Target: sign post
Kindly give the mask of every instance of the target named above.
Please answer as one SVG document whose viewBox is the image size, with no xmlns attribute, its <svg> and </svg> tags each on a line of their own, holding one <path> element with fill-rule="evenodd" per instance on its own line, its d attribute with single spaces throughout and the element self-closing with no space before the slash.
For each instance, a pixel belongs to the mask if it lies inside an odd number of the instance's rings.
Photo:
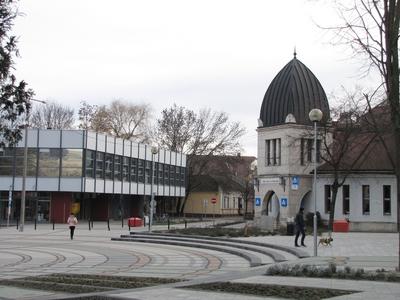
<svg viewBox="0 0 400 300">
<path fill-rule="evenodd" d="M 212 197 L 211 200 L 212 205 L 213 203 L 213 226 L 215 226 L 215 207 L 217 202 L 217 198 L 216 197 Z"/>
<path fill-rule="evenodd" d="M 9 227 L 9 222 L 11 213 L 12 199 L 12 187 L 10 184 L 9 192 L 8 203 L 7 220 L 7 227 Z"/>
</svg>

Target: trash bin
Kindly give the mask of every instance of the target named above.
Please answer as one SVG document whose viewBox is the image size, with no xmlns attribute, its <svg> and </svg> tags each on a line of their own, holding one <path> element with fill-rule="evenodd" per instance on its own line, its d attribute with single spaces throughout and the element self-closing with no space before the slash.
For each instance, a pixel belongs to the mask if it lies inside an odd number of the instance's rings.
<svg viewBox="0 0 400 300">
<path fill-rule="evenodd" d="M 136 217 L 132 217 L 128 219 L 128 224 L 130 227 L 134 227 L 143 226 L 143 220 L 140 218 Z"/>
<path fill-rule="evenodd" d="M 292 222 L 288 222 L 287 225 L 287 235 L 291 235 L 290 236 L 294 235 L 294 230 L 295 224 Z"/>
<path fill-rule="evenodd" d="M 349 230 L 349 222 L 346 220 L 334 220 L 333 225 L 333 231 L 336 232 L 348 232 Z"/>
</svg>

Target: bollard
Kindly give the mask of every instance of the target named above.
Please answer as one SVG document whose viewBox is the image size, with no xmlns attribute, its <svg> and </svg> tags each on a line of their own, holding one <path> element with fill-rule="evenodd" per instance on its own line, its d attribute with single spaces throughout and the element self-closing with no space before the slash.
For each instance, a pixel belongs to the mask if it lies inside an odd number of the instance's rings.
<svg viewBox="0 0 400 300">
<path fill-rule="evenodd" d="M 187 220 L 185 219 L 184 221 L 185 225 L 185 229 L 187 229 Z"/>
<path fill-rule="evenodd" d="M 109 219 L 107 219 L 107 223 L 108 231 L 110 231 L 110 224 Z"/>
<path fill-rule="evenodd" d="M 93 225 L 93 218 L 91 221 L 91 228 L 95 227 Z"/>
<path fill-rule="evenodd" d="M 168 226 L 168 230 L 170 230 L 170 219 L 168 218 L 167 222 Z"/>
<path fill-rule="evenodd" d="M 90 221 L 90 219 L 88 219 L 88 226 L 89 232 L 91 230 Z"/>
<path fill-rule="evenodd" d="M 17 219 L 16 222 L 17 220 L 16 227 L 17 231 L 19 228 L 19 218 L 17 218 Z"/>
<path fill-rule="evenodd" d="M 55 220 L 53 218 L 53 230 L 55 230 Z"/>
<path fill-rule="evenodd" d="M 121 220 L 122 228 L 124 227 L 124 220 L 122 216 Z"/>
<path fill-rule="evenodd" d="M 34 228 L 36 231 L 37 227 L 37 220 L 35 217 L 34 222 Z"/>
</svg>

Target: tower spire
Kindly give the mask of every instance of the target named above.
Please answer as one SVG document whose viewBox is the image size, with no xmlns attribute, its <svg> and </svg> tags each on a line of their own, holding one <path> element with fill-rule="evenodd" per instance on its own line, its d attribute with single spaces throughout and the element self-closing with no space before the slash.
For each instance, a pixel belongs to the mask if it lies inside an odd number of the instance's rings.
<svg viewBox="0 0 400 300">
<path fill-rule="evenodd" d="M 297 54 L 296 49 L 296 45 L 294 48 L 293 56 L 294 54 L 294 59 L 296 59 Z"/>
</svg>

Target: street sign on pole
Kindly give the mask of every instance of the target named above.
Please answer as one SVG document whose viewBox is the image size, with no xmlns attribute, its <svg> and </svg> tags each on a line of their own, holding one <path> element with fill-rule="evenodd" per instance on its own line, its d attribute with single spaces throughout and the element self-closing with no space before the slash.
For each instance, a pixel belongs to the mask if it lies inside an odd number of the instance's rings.
<svg viewBox="0 0 400 300">
<path fill-rule="evenodd" d="M 216 197 L 212 197 L 211 200 L 212 205 L 213 203 L 213 226 L 215 226 L 215 206 L 216 206 L 215 204 L 217 203 L 217 199 Z"/>
<path fill-rule="evenodd" d="M 7 227 L 9 227 L 9 222 L 11 213 L 12 201 L 12 186 L 10 186 L 9 191 L 8 205 L 7 218 Z"/>
</svg>

